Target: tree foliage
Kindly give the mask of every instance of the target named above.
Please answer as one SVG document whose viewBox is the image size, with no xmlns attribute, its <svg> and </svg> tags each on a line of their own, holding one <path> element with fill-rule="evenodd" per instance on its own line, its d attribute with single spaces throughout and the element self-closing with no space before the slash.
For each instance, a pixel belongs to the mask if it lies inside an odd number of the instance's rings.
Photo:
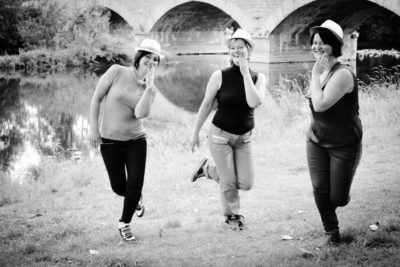
<svg viewBox="0 0 400 267">
<path fill-rule="evenodd" d="M 66 18 L 62 26 L 59 30 L 54 39 L 58 47 L 65 48 L 73 46 L 91 48 L 95 46 L 102 37 L 109 32 L 109 13 L 101 8 L 90 7 L 86 9 L 82 9 L 78 7 L 75 7 L 66 14 Z"/>
<path fill-rule="evenodd" d="M 111 51 L 118 53 L 124 50 L 123 46 L 114 39 L 110 37 L 109 28 L 110 10 L 96 6 L 94 2 L 86 1 L 79 2 L 76 0 L 71 1 L 49 0 L 35 0 L 31 1 L 23 0 L 0 0 L 0 55 L 7 53 L 18 53 L 19 49 L 29 50 L 48 49 L 52 50 L 61 49 L 68 49 L 74 53 L 85 55 L 98 55 L 104 58 L 106 53 L 114 55 Z"/>
<path fill-rule="evenodd" d="M 358 40 L 358 49 L 393 49 L 400 50 L 400 20 L 399 16 L 389 11 L 384 11 L 372 17 L 366 21 L 360 26 L 358 30 L 360 34 Z"/>
<path fill-rule="evenodd" d="M 49 49 L 62 48 L 68 48 L 74 46 L 78 46 L 81 48 L 92 48 L 99 40 L 102 35 L 107 34 L 109 30 L 109 26 L 108 22 L 109 18 L 108 13 L 99 8 L 95 8 L 89 4 L 85 6 L 72 4 L 67 5 L 65 2 L 54 0 L 38 0 L 25 5 L 21 14 L 22 20 L 18 23 L 18 28 L 24 42 L 24 46 L 28 49 L 35 48 L 45 48 Z"/>
<path fill-rule="evenodd" d="M 9 54 L 14 54 L 18 53 L 18 51 L 22 44 L 22 40 L 18 30 L 17 23 L 18 25 L 19 17 L 18 11 L 21 5 L 21 0 L 0 0 L 0 55 Z"/>
<path fill-rule="evenodd" d="M 65 22 L 65 17 L 63 11 L 65 8 L 65 4 L 61 4 L 55 0 L 50 0 L 46 1 L 42 0 L 27 4 L 22 8 L 21 15 L 21 19 L 18 24 L 18 28 L 21 36 L 24 42 L 24 47 L 29 49 L 38 47 L 45 48 L 55 48 L 55 38 L 61 26 Z"/>
</svg>

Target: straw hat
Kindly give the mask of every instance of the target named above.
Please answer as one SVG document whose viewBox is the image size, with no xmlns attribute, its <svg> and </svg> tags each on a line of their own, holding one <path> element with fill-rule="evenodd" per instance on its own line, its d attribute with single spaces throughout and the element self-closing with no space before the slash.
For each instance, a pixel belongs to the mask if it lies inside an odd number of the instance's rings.
<svg viewBox="0 0 400 267">
<path fill-rule="evenodd" d="M 315 26 L 310 29 L 310 33 L 312 34 L 316 33 L 319 29 L 326 29 L 328 30 L 337 38 L 341 45 L 343 45 L 343 31 L 340 25 L 335 22 L 331 20 L 327 20 L 319 26 Z"/>
<path fill-rule="evenodd" d="M 248 32 L 244 30 L 239 28 L 226 40 L 226 43 L 229 44 L 230 40 L 235 39 L 241 39 L 245 40 L 249 43 L 252 48 L 254 48 L 255 45 L 253 40 L 251 36 Z"/>
<path fill-rule="evenodd" d="M 164 54 L 163 56 L 161 52 L 161 48 L 160 43 L 155 40 L 151 39 L 144 39 L 139 46 L 135 47 L 135 50 L 138 51 L 145 51 L 156 54 L 157 55 L 161 58 L 164 58 Z"/>
</svg>

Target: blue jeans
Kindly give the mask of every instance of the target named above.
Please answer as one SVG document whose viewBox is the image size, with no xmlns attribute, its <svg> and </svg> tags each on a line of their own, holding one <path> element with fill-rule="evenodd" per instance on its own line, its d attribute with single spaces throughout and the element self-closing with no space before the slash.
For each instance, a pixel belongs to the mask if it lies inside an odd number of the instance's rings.
<svg viewBox="0 0 400 267">
<path fill-rule="evenodd" d="M 306 148 L 308 164 L 315 201 L 320 214 L 323 225 L 326 232 L 330 232 L 339 229 L 336 212 L 336 208 L 344 206 L 348 204 L 350 200 L 350 190 L 353 179 L 362 154 L 362 147 L 361 143 L 353 146 L 334 148 L 325 148 L 307 140 Z"/>
<path fill-rule="evenodd" d="M 144 179 L 146 161 L 147 147 L 147 142 L 145 137 L 143 137 L 138 139 L 126 141 L 119 141 L 102 138 L 100 149 L 103 160 L 107 170 L 111 185 L 112 190 L 117 194 L 124 197 L 124 201 L 122 215 L 120 219 L 121 222 L 130 223 L 141 196 Z"/>
<path fill-rule="evenodd" d="M 249 190 L 252 188 L 254 181 L 254 163 L 252 147 L 252 138 L 251 131 L 241 135 L 232 134 L 222 130 L 211 123 L 208 134 L 208 143 L 209 149 L 216 166 L 217 172 L 209 170 L 208 172 L 211 178 L 219 182 L 223 211 L 224 216 L 238 214 L 240 207 L 240 202 L 238 190 Z"/>
</svg>

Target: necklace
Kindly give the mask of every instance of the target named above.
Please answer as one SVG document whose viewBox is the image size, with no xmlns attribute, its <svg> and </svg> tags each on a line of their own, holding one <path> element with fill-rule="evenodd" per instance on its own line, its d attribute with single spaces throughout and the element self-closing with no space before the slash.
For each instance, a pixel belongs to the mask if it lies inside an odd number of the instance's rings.
<svg viewBox="0 0 400 267">
<path fill-rule="evenodd" d="M 136 83 L 139 87 L 143 87 L 144 88 L 146 86 L 145 79 L 141 80 L 138 78 L 133 68 L 135 67 L 132 67 L 130 68 L 134 79 Z"/>
</svg>

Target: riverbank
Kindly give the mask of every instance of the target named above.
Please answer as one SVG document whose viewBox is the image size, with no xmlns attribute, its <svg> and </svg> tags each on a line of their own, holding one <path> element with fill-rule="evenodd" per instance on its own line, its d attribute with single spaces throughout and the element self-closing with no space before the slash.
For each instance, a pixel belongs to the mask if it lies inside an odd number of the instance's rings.
<svg viewBox="0 0 400 267">
<path fill-rule="evenodd" d="M 400 90 L 391 89 L 374 92 L 363 91 L 360 96 L 360 112 L 364 127 L 363 154 L 352 188 L 352 200 L 347 207 L 337 209 L 345 242 L 337 247 L 319 247 L 324 238 L 320 219 L 313 199 L 305 155 L 304 132 L 308 123 L 308 107 L 301 92 L 281 92 L 276 104 L 268 101 L 256 113 L 256 127 L 254 131 L 256 170 L 256 183 L 251 191 L 241 193 L 242 213 L 246 218 L 247 229 L 238 233 L 223 229 L 218 188 L 212 181 L 200 180 L 194 184 L 188 180 L 193 168 L 207 151 L 204 140 L 199 151 L 190 154 L 188 142 L 192 131 L 194 115 L 187 120 L 179 122 L 162 122 L 152 119 L 146 119 L 149 143 L 148 163 L 143 194 L 146 212 L 143 218 L 133 218 L 133 230 L 139 240 L 132 244 L 121 243 L 116 226 L 122 203 L 121 199 L 111 191 L 105 169 L 97 150 L 92 158 L 83 159 L 79 164 L 46 158 L 37 169 L 35 178 L 27 181 L 21 185 L 10 183 L 10 177 L 2 172 L 0 182 L 0 241 L 0 265 L 5 266 L 234 266 L 389 266 L 400 261 L 400 223 L 399 216 L 400 188 L 398 179 L 400 156 L 400 141 L 398 137 L 400 130 Z M 378 231 L 372 231 L 369 226 L 379 220 Z M 282 240 L 283 235 L 292 236 L 293 240 Z M 203 141 L 206 133 L 206 126 L 201 133 Z"/>
<path fill-rule="evenodd" d="M 113 64 L 127 65 L 132 63 L 132 59 L 128 54 L 121 52 L 119 53 L 108 50 L 90 51 L 85 51 L 77 49 L 54 50 L 40 49 L 41 50 L 21 51 L 19 55 L 12 55 L 0 56 L 0 70 L 5 71 L 24 71 L 31 72 L 35 71 L 40 72 L 63 71 L 67 69 L 78 68 L 92 69 L 93 70 L 106 68 Z"/>
<path fill-rule="evenodd" d="M 35 71 L 39 72 L 54 71 L 62 71 L 66 69 L 77 68 L 84 68 L 93 70 L 98 69 L 105 69 L 113 64 L 130 65 L 133 60 L 131 55 L 121 50 L 121 48 L 119 53 L 109 49 L 86 50 L 78 49 L 52 50 L 40 49 L 39 50 L 21 51 L 19 55 L 12 55 L 0 56 L 0 71 L 25 71 L 30 72 Z M 379 50 L 369 49 L 367 50 L 361 50 L 357 51 L 357 56 L 360 61 L 367 60 L 379 60 L 387 65 L 398 65 L 400 61 L 400 52 L 395 50 Z M 180 56 L 185 55 L 185 53 L 178 53 L 175 55 Z M 256 58 L 254 62 L 258 62 Z M 208 53 L 202 53 L 205 55 Z"/>
</svg>

